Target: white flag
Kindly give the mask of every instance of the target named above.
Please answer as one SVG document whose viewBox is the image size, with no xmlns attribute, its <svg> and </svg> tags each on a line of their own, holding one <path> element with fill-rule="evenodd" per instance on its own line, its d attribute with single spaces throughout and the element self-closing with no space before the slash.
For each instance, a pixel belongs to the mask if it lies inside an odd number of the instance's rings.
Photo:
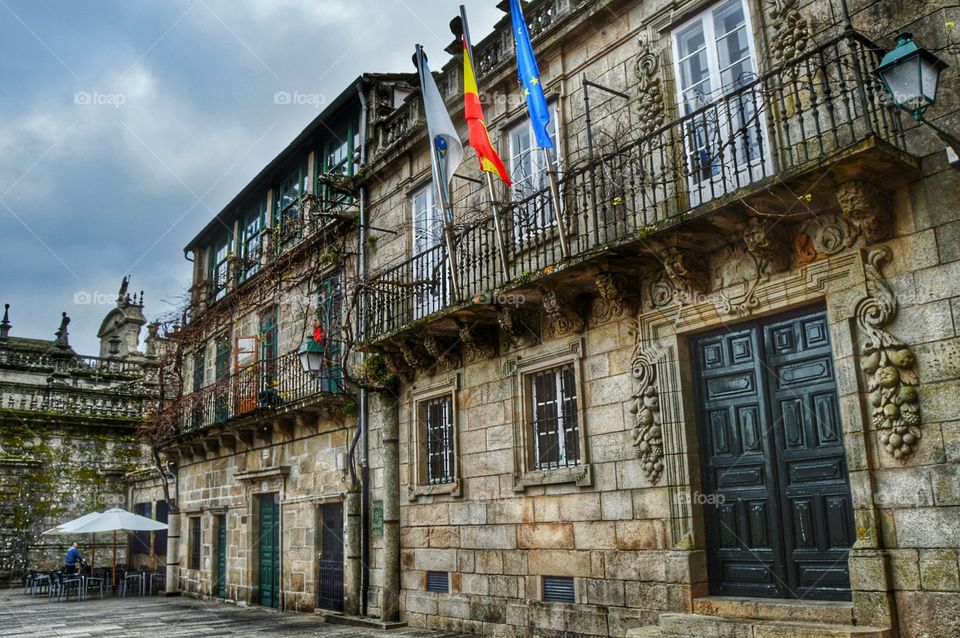
<svg viewBox="0 0 960 638">
<path fill-rule="evenodd" d="M 424 110 L 431 142 L 431 149 L 440 160 L 443 176 L 446 180 L 448 189 L 455 172 L 463 160 L 464 152 L 460 138 L 447 110 L 443 99 L 429 68 L 425 55 L 419 48 L 421 90 L 424 104 Z"/>
</svg>

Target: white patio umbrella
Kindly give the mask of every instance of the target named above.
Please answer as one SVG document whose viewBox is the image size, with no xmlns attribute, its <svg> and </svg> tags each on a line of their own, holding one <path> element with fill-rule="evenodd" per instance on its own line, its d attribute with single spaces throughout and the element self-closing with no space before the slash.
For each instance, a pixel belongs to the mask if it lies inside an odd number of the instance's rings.
<svg viewBox="0 0 960 638">
<path fill-rule="evenodd" d="M 76 533 L 86 533 L 113 532 L 113 582 L 116 583 L 116 531 L 130 532 L 141 531 L 160 531 L 168 529 L 168 525 L 127 511 L 121 508 L 112 508 L 75 527 L 71 532 Z"/>
<path fill-rule="evenodd" d="M 101 512 L 95 511 L 57 526 L 44 532 L 43 535 L 74 535 L 77 527 L 86 523 L 101 515 Z M 96 539 L 96 534 L 91 534 L 91 568 L 95 561 Z"/>
</svg>

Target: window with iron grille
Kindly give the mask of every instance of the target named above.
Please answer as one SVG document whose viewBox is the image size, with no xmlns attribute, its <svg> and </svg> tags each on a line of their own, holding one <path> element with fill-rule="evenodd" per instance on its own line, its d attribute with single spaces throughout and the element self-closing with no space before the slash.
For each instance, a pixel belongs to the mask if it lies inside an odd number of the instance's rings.
<svg viewBox="0 0 960 638">
<path fill-rule="evenodd" d="M 190 553 L 189 568 L 197 570 L 200 569 L 201 559 L 201 517 L 192 517 L 190 520 Z"/>
<path fill-rule="evenodd" d="M 575 598 L 574 579 L 570 577 L 543 576 L 542 581 L 542 598 L 543 602 L 575 603 Z"/>
<path fill-rule="evenodd" d="M 431 485 L 450 483 L 454 481 L 454 443 L 453 400 L 451 395 L 440 397 L 420 402 L 420 419 L 424 429 L 424 453 L 426 482 Z"/>
<path fill-rule="evenodd" d="M 427 591 L 439 593 L 449 593 L 449 573 L 436 571 L 427 571 Z"/>
<path fill-rule="evenodd" d="M 577 406 L 576 374 L 572 363 L 543 370 L 526 375 L 530 405 L 533 451 L 533 465 L 535 469 L 551 469 L 578 465 L 580 461 L 578 413 Z"/>
</svg>

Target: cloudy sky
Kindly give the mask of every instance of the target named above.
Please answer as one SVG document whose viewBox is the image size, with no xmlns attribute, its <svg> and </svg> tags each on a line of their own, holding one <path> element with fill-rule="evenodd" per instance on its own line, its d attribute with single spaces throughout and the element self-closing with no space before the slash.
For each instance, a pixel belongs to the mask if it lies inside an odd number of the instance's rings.
<svg viewBox="0 0 960 638">
<path fill-rule="evenodd" d="M 438 68 L 447 55 L 441 51 L 452 39 L 448 25 L 461 3 L 467 6 L 475 39 L 487 34 L 501 14 L 492 0 L 91 0 L 0 0 L 0 303 L 10 303 L 13 335 L 52 338 L 62 310 L 71 314 L 71 342 L 79 352 L 97 354 L 96 330 L 114 300 L 122 276 L 132 275 L 132 289 L 145 291 L 147 317 L 165 313 L 189 285 L 190 269 L 181 252 L 185 243 L 318 113 L 324 98 L 304 99 L 300 105 L 275 105 L 276 92 L 333 97 L 363 71 L 408 71 L 414 43 L 422 42 Z"/>
</svg>

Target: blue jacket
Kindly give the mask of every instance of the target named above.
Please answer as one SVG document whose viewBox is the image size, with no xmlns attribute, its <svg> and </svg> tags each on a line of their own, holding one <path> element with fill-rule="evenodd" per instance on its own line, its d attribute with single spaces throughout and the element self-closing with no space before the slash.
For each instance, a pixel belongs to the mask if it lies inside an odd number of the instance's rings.
<svg viewBox="0 0 960 638">
<path fill-rule="evenodd" d="M 71 547 L 66 556 L 65 563 L 67 565 L 73 565 L 79 562 L 84 561 L 78 549 L 79 548 Z"/>
</svg>

